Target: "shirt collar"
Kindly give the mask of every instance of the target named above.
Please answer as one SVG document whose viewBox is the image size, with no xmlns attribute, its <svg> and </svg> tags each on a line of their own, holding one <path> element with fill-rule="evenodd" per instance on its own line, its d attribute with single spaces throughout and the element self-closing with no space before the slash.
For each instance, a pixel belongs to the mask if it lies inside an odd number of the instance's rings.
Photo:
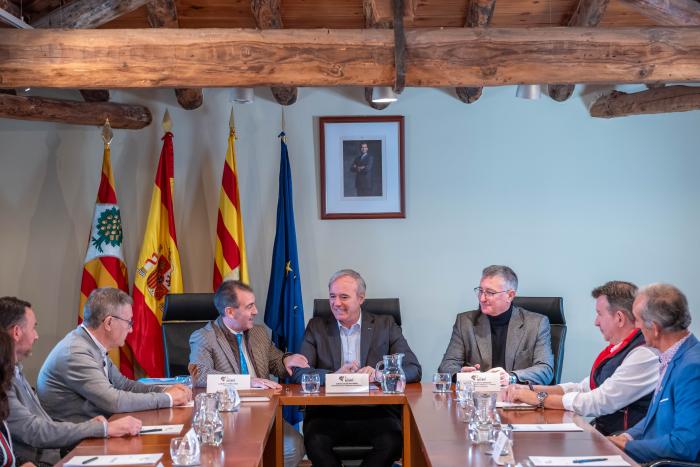
<svg viewBox="0 0 700 467">
<path fill-rule="evenodd" d="M 225 323 L 226 322 L 222 320 L 222 321 L 224 325 L 231 333 L 235 335 L 239 334 L 243 335 L 244 333 L 244 331 L 236 331 L 234 330 Z"/>
<path fill-rule="evenodd" d="M 86 331 L 89 336 L 97 346 L 103 356 L 107 355 L 107 349 L 99 342 L 85 325 L 81 323 L 81 327 Z"/>
<path fill-rule="evenodd" d="M 666 367 L 673 358 L 677 352 L 684 342 L 688 339 L 691 334 L 689 332 L 685 337 L 681 339 L 674 344 L 668 349 L 660 355 L 659 359 L 662 367 Z"/>
<path fill-rule="evenodd" d="M 340 330 L 346 332 L 352 332 L 360 328 L 361 326 L 362 317 L 362 313 L 361 312 L 357 322 L 352 325 L 349 329 L 344 327 L 340 322 L 341 321 L 337 321 L 337 324 Z"/>
</svg>

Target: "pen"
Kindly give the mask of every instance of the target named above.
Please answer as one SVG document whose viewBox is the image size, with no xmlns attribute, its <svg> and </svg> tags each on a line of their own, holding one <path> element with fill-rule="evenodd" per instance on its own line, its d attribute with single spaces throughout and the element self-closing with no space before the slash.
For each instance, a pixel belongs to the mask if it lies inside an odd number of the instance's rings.
<svg viewBox="0 0 700 467">
<path fill-rule="evenodd" d="M 164 430 L 161 428 L 153 428 L 151 429 L 141 430 L 140 433 L 141 434 L 156 432 L 159 432 Z"/>
<path fill-rule="evenodd" d="M 606 461 L 609 459 L 607 458 L 588 458 L 586 459 L 576 459 L 572 461 L 573 463 L 578 464 L 595 462 Z"/>
<path fill-rule="evenodd" d="M 98 459 L 98 458 L 96 455 L 95 457 L 89 458 L 82 462 L 83 466 L 85 464 L 88 464 Z"/>
</svg>

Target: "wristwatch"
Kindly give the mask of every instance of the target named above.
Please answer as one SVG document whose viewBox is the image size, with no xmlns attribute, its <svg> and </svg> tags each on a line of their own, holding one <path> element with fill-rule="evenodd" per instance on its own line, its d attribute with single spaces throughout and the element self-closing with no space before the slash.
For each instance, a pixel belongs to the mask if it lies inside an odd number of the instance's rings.
<svg viewBox="0 0 700 467">
<path fill-rule="evenodd" d="M 541 391 L 536 393 L 536 395 L 538 402 L 538 408 L 544 408 L 544 404 L 545 400 L 548 396 L 548 392 Z"/>
<path fill-rule="evenodd" d="M 517 375 L 514 373 L 510 373 L 509 376 L 509 384 L 517 384 L 518 380 Z"/>
</svg>

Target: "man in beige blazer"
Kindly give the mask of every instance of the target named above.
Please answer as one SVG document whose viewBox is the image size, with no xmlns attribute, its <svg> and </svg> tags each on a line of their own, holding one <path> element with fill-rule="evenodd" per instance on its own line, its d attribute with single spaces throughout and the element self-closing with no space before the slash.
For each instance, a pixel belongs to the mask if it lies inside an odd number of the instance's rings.
<svg viewBox="0 0 700 467">
<path fill-rule="evenodd" d="M 250 374 L 252 387 L 281 390 L 282 386 L 268 378 L 270 373 L 281 378 L 291 375 L 294 367 L 308 368 L 308 362 L 304 356 L 299 354 L 286 354 L 275 347 L 268 335 L 267 327 L 253 323 L 257 312 L 254 291 L 247 285 L 239 281 L 232 280 L 223 282 L 215 294 L 214 303 L 220 314 L 218 318 L 192 334 L 190 338 L 191 351 L 189 369 L 193 376 L 194 384 L 201 387 L 206 386 L 207 374 Z M 285 422 L 284 427 L 284 452 L 285 466 L 296 466 L 304 455 L 303 441 L 300 434 Z"/>
</svg>

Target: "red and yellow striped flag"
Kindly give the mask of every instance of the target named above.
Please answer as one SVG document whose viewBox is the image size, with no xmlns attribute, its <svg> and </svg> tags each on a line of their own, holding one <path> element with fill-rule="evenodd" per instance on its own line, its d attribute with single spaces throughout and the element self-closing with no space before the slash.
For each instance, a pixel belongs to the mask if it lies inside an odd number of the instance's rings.
<svg viewBox="0 0 700 467">
<path fill-rule="evenodd" d="M 122 251 L 123 233 L 121 222 L 120 210 L 117 202 L 114 180 L 111 167 L 109 144 L 105 142 L 100 184 L 97 194 L 90 235 L 84 262 L 81 285 L 80 305 L 78 323 L 82 323 L 84 306 L 88 296 L 95 288 L 104 287 L 112 287 L 120 289 L 128 294 L 128 275 Z M 134 376 L 131 352 L 127 344 L 119 349 L 110 352 L 110 357 L 124 375 L 131 378 Z"/>
<path fill-rule="evenodd" d="M 226 156 L 224 165 L 217 223 L 217 234 L 215 260 L 213 278 L 213 287 L 215 292 L 225 278 L 232 278 L 240 280 L 245 283 L 249 283 L 249 278 L 246 257 L 243 222 L 239 195 L 235 151 L 235 130 L 231 122 Z"/>
<path fill-rule="evenodd" d="M 170 293 L 182 293 L 183 289 L 179 254 L 176 237 L 173 208 L 174 164 L 172 133 L 167 131 L 162 139 L 164 141 L 156 174 L 149 215 L 139 258 L 134 282 L 133 297 L 134 325 L 133 332 L 128 335 L 127 341 L 133 350 L 135 359 L 149 377 L 162 377 L 164 373 L 164 355 L 161 325 L 165 294 Z"/>
</svg>

